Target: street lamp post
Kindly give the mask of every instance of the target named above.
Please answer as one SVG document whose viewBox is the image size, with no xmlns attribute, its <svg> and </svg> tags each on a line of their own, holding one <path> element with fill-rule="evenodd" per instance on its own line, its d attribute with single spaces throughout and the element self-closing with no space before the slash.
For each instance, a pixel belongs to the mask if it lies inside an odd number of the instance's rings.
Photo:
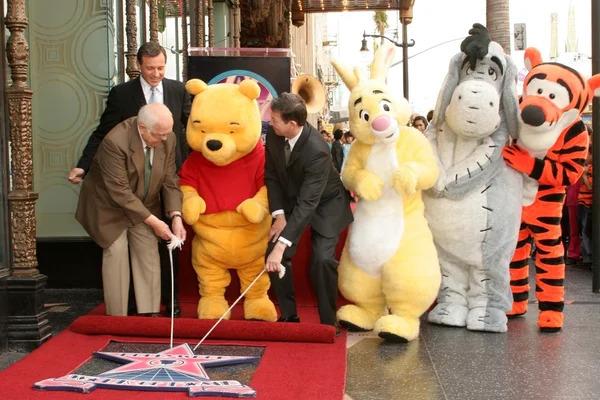
<svg viewBox="0 0 600 400">
<path fill-rule="evenodd" d="M 364 53 L 369 51 L 366 38 L 369 37 L 378 38 L 382 38 L 387 40 L 394 44 L 395 46 L 403 48 L 403 90 L 404 96 L 408 101 L 409 97 L 408 68 L 408 52 L 407 48 L 415 45 L 415 41 L 411 39 L 410 43 L 406 42 L 407 31 L 406 24 L 403 23 L 403 33 L 402 37 L 403 41 L 402 43 L 397 42 L 387 37 L 382 35 L 366 34 L 366 32 L 363 33 L 362 45 L 360 51 Z"/>
</svg>

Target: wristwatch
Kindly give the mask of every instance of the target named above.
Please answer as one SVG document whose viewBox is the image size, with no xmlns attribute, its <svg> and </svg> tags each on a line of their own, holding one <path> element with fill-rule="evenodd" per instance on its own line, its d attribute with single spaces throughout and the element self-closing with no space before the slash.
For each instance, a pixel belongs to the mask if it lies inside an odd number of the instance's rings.
<svg viewBox="0 0 600 400">
<path fill-rule="evenodd" d="M 178 217 L 181 218 L 182 218 L 182 215 L 180 214 L 175 214 L 170 217 L 170 222 L 173 222 L 174 219 Z"/>
</svg>

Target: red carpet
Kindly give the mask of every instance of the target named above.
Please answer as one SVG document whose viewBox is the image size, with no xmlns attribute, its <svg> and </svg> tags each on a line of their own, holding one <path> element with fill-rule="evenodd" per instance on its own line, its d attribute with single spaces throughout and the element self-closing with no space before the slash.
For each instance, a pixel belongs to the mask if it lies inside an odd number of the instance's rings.
<svg viewBox="0 0 600 400">
<path fill-rule="evenodd" d="M 310 259 L 310 234 L 307 229 L 300 242 L 294 262 L 294 283 L 301 324 L 244 321 L 241 301 L 232 311 L 231 321 L 223 321 L 211 334 L 204 344 L 235 344 L 251 346 L 265 346 L 265 351 L 249 385 L 258 392 L 258 399 L 291 399 L 334 400 L 343 398 L 345 383 L 346 359 L 346 332 L 336 339 L 334 327 L 320 325 L 316 305 L 316 300 L 310 281 L 308 266 Z M 73 371 L 92 357 L 92 352 L 100 350 L 111 340 L 168 343 L 170 324 L 169 318 L 125 317 L 108 317 L 104 315 L 104 305 L 100 305 L 87 316 L 80 317 L 66 330 L 17 363 L 0 373 L 0 398 L 11 400 L 44 399 L 141 399 L 188 398 L 187 393 L 168 393 L 98 389 L 89 394 L 37 391 L 32 388 L 33 384 L 44 379 L 60 377 Z M 198 299 L 196 275 L 190 263 L 191 253 L 189 239 L 180 255 L 180 300 L 182 308 L 182 317 L 175 321 L 175 343 L 186 341 L 194 347 L 216 321 L 197 320 L 196 308 Z M 239 296 L 239 282 L 233 272 L 232 283 L 227 291 L 227 297 L 231 303 Z M 345 231 L 338 244 L 338 255 L 342 248 L 346 235 Z M 345 303 L 341 296 L 339 303 Z"/>
<path fill-rule="evenodd" d="M 344 390 L 346 364 L 345 332 L 334 344 L 275 342 L 246 342 L 232 341 L 216 343 L 210 339 L 205 344 L 242 344 L 254 346 L 261 345 L 265 346 L 265 352 L 249 385 L 258 392 L 257 399 L 265 400 L 296 399 L 327 400 L 342 399 Z M 0 398 L 8 400 L 18 400 L 41 399 L 51 400 L 90 399 L 182 399 L 189 398 L 186 392 L 173 393 L 98 389 L 89 394 L 62 392 L 37 391 L 32 388 L 34 383 L 44 379 L 64 376 L 74 370 L 92 356 L 92 352 L 102 349 L 110 340 L 148 342 L 165 342 L 164 339 L 151 341 L 147 338 L 125 337 L 116 338 L 105 335 L 84 335 L 65 330 L 19 362 L 0 373 Z M 214 397 L 202 397 L 206 399 L 223 399 Z M 193 347 L 196 341 L 188 341 Z M 206 370 L 210 374 L 210 367 Z"/>
</svg>

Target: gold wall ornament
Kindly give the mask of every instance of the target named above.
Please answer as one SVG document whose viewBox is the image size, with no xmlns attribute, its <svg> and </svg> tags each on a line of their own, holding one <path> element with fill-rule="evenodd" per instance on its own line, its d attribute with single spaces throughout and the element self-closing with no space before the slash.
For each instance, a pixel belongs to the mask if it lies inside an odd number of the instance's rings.
<svg viewBox="0 0 600 400">
<path fill-rule="evenodd" d="M 233 24 L 233 47 L 238 48 L 240 47 L 240 33 L 241 29 L 240 10 L 240 4 L 239 0 L 232 1 Z"/>
<path fill-rule="evenodd" d="M 126 26 L 127 48 L 126 58 L 127 60 L 126 72 L 130 79 L 135 79 L 141 74 L 136 60 L 138 47 L 137 42 L 137 33 L 136 12 L 137 0 L 126 0 Z"/>
<path fill-rule="evenodd" d="M 188 0 L 181 0 L 181 19 L 182 41 L 182 47 L 181 51 L 182 57 L 182 81 L 185 82 L 187 81 L 188 67 L 188 24 L 187 20 L 188 12 Z"/>
<path fill-rule="evenodd" d="M 148 0 L 150 10 L 150 14 L 149 18 L 151 23 L 149 23 L 150 27 L 149 37 L 151 42 L 158 42 L 158 5 L 157 0 Z"/>
<path fill-rule="evenodd" d="M 208 47 L 214 47 L 214 13 L 213 0 L 207 0 L 207 4 L 208 24 Z"/>
<path fill-rule="evenodd" d="M 35 205 L 38 194 L 33 191 L 32 128 L 31 102 L 33 92 L 27 83 L 27 76 L 29 56 L 29 46 L 23 34 L 28 25 L 28 21 L 25 5 L 25 0 L 9 0 L 5 22 L 7 28 L 10 32 L 6 47 L 8 64 L 11 70 L 12 86 L 6 89 L 9 109 L 11 161 L 12 177 L 8 197 L 11 215 L 11 238 L 13 254 L 12 277 L 30 277 L 39 275 L 36 251 L 36 228 Z"/>
<path fill-rule="evenodd" d="M 204 14 L 204 0 L 196 0 L 196 33 L 195 31 L 196 45 L 198 47 L 205 47 L 205 32 L 204 19 L 205 21 Z"/>
</svg>

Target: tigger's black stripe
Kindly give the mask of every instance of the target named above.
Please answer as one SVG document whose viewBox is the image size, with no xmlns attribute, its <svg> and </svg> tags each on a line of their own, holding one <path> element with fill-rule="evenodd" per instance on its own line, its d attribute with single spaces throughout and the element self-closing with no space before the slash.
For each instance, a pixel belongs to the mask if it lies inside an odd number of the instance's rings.
<svg viewBox="0 0 600 400">
<path fill-rule="evenodd" d="M 539 244 L 549 247 L 555 246 L 556 245 L 561 244 L 562 241 L 560 237 L 553 239 L 543 239 L 539 241 Z"/>
<path fill-rule="evenodd" d="M 565 144 L 580 134 L 586 131 L 586 127 L 584 123 L 580 120 L 579 121 L 572 125 L 569 129 L 565 135 Z"/>
<path fill-rule="evenodd" d="M 564 264 L 564 257 L 560 256 L 561 257 L 549 257 L 551 258 L 542 257 L 540 261 L 542 261 L 546 264 L 550 266 L 555 266 L 559 265 Z M 537 271 L 543 273 L 547 272 L 542 270 L 540 270 L 542 271 Z"/>
<path fill-rule="evenodd" d="M 534 167 L 532 171 L 529 175 L 532 179 L 539 180 L 542 175 L 544 167 L 544 161 L 536 158 L 534 162 Z"/>
<path fill-rule="evenodd" d="M 529 297 L 529 293 L 526 291 L 522 293 L 513 293 L 513 298 L 514 302 L 526 301 Z"/>
<path fill-rule="evenodd" d="M 546 284 L 550 286 L 563 286 L 564 284 L 564 279 L 550 279 L 542 278 L 541 281 Z"/>
<path fill-rule="evenodd" d="M 556 202 L 558 203 L 563 201 L 565 195 L 561 193 L 557 193 L 555 194 L 550 194 L 542 196 L 538 199 L 541 201 L 548 202 Z"/>
<path fill-rule="evenodd" d="M 564 302 L 557 302 L 543 301 L 539 303 L 539 307 L 540 311 L 557 311 L 562 312 L 564 308 Z"/>
<path fill-rule="evenodd" d="M 538 217 L 537 220 L 543 223 L 551 225 L 559 225 L 561 221 L 561 218 L 557 217 L 546 217 L 540 216 L 542 217 Z"/>
<path fill-rule="evenodd" d="M 560 150 L 555 150 L 553 151 L 557 154 L 564 155 L 573 153 L 581 151 L 585 151 L 587 150 L 586 147 L 580 146 L 571 146 L 573 147 L 558 149 Z"/>
<path fill-rule="evenodd" d="M 550 230 L 546 228 L 541 226 L 531 225 L 530 224 L 530 228 L 532 232 L 536 234 L 545 233 L 549 231 Z"/>
<path fill-rule="evenodd" d="M 527 259 L 523 259 L 525 260 L 513 261 L 510 264 L 510 268 L 513 269 L 519 269 L 528 266 L 528 261 Z"/>
<path fill-rule="evenodd" d="M 537 65 L 554 65 L 567 70 L 569 71 L 577 77 L 583 87 L 587 86 L 586 85 L 581 76 L 577 71 L 570 67 L 566 65 L 558 63 L 552 62 L 548 62 L 546 63 L 542 63 Z"/>
<path fill-rule="evenodd" d="M 528 284 L 528 278 L 523 278 L 525 279 L 517 280 L 511 280 L 510 283 L 511 286 L 524 286 Z"/>
<path fill-rule="evenodd" d="M 559 78 L 558 80 L 557 78 L 557 83 L 562 86 L 566 89 L 569 95 L 569 101 L 570 103 L 573 99 L 573 93 L 571 90 L 571 89 L 568 84 L 564 80 Z M 579 109 L 579 105 L 577 105 L 575 108 Z M 579 101 L 578 99 L 578 104 L 579 104 L 580 99 Z"/>
</svg>

